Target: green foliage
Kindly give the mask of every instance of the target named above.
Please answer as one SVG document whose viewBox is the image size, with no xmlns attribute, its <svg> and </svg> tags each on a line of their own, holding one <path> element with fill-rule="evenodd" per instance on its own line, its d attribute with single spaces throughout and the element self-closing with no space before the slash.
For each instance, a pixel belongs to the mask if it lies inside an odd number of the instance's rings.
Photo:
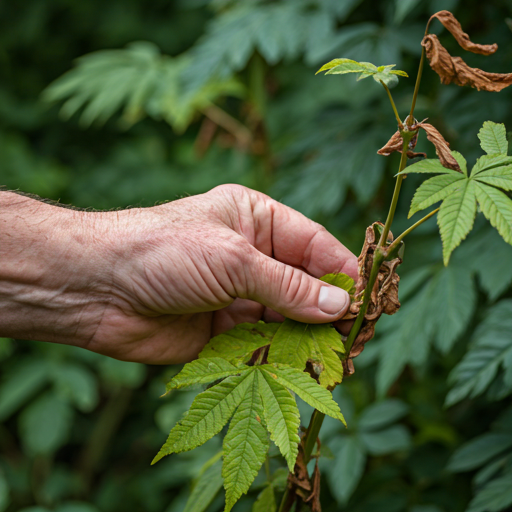
<svg viewBox="0 0 512 512">
<path fill-rule="evenodd" d="M 407 77 L 409 76 L 403 71 L 391 69 L 396 66 L 396 64 L 381 66 L 378 67 L 368 62 L 357 62 L 353 60 L 345 58 L 339 58 L 331 61 L 321 67 L 316 74 L 327 70 L 326 74 L 336 74 L 359 73 L 358 81 L 368 77 L 372 76 L 376 82 L 382 82 L 389 87 L 395 86 L 398 82 L 398 76 Z"/>
<path fill-rule="evenodd" d="M 463 175 L 442 166 L 439 160 L 423 160 L 408 167 L 400 174 L 421 173 L 442 173 L 442 175 L 425 181 L 417 190 L 411 204 L 409 216 L 442 200 L 438 216 L 438 222 L 443 245 L 443 258 L 446 266 L 454 249 L 460 245 L 472 228 L 477 210 L 477 202 L 484 215 L 507 243 L 512 244 L 512 201 L 506 194 L 493 187 L 500 187 L 507 191 L 511 190 L 512 178 L 512 157 L 506 156 L 508 145 L 504 126 L 489 121 L 484 124 L 479 133 L 482 148 L 489 154 L 478 159 L 468 178 L 465 161 L 460 154 L 453 152 L 458 161 L 465 163 L 461 167 Z"/>
<path fill-rule="evenodd" d="M 202 512 L 206 510 L 220 490 L 223 484 L 222 472 L 222 462 L 219 460 L 204 469 L 196 481 L 183 512 Z"/>
</svg>

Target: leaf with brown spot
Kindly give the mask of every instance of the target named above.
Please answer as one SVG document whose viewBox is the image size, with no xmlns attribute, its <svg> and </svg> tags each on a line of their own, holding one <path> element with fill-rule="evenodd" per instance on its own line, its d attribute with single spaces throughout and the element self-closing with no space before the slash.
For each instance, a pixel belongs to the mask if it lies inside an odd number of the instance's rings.
<svg viewBox="0 0 512 512">
<path fill-rule="evenodd" d="M 512 84 L 512 73 L 507 74 L 486 72 L 478 68 L 471 68 L 461 57 L 452 57 L 442 45 L 435 34 L 427 34 L 423 39 L 421 44 L 424 48 L 431 67 L 440 77 L 442 83 L 447 84 L 453 83 L 460 86 L 469 86 L 481 90 L 492 92 L 497 92 Z M 481 45 L 472 42 L 467 34 L 463 32 L 460 24 L 452 14 L 447 11 L 440 11 L 432 16 L 431 19 L 438 19 L 452 34 L 462 48 L 474 53 L 485 55 L 489 55 L 495 52 L 498 48 L 496 44 L 488 45 Z"/>
<path fill-rule="evenodd" d="M 433 126 L 427 123 L 422 122 L 416 125 L 426 131 L 427 139 L 435 146 L 436 152 L 443 166 L 447 168 L 462 172 L 458 163 L 451 153 L 448 142 L 444 138 L 440 132 Z"/>
</svg>

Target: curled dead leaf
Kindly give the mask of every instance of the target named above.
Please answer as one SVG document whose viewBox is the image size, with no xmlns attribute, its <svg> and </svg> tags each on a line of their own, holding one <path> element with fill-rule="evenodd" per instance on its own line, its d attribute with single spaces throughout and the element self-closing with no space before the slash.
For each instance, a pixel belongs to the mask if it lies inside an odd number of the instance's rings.
<svg viewBox="0 0 512 512">
<path fill-rule="evenodd" d="M 512 73 L 507 74 L 486 72 L 478 68 L 471 68 L 461 57 L 452 57 L 442 45 L 435 34 L 427 34 L 423 39 L 421 44 L 424 48 L 431 67 L 440 77 L 442 83 L 447 84 L 453 83 L 460 86 L 469 86 L 481 90 L 492 92 L 497 92 L 512 84 Z M 433 19 L 438 19 L 452 34 L 462 48 L 471 52 L 484 55 L 489 55 L 495 52 L 498 48 L 497 44 L 483 45 L 473 43 L 462 29 L 455 17 L 448 11 L 440 11 L 432 16 L 429 22 Z"/>
<path fill-rule="evenodd" d="M 387 156 L 394 152 L 402 152 L 403 140 L 399 130 L 398 130 L 383 147 L 376 152 L 380 155 Z M 414 148 L 417 142 L 417 133 L 411 140 L 408 145 L 407 157 L 411 159 L 420 156 L 426 159 L 426 153 L 422 152 L 413 152 Z"/>
<path fill-rule="evenodd" d="M 348 359 L 344 361 L 344 374 L 349 375 L 354 373 L 352 359 L 360 354 L 363 350 L 366 342 L 373 338 L 375 331 L 375 325 L 382 314 L 392 315 L 397 312 L 400 307 L 398 296 L 398 287 L 400 278 L 396 272 L 397 267 L 403 261 L 398 257 L 389 261 L 384 261 L 381 266 L 371 294 L 368 306 L 362 326 L 352 346 Z M 358 259 L 358 278 L 355 296 L 357 300 L 352 303 L 348 312 L 343 319 L 348 320 L 356 318 L 363 303 L 363 294 L 369 279 L 378 240 L 376 226 L 384 226 L 379 222 L 373 224 L 366 229 L 365 241 L 360 255 Z M 390 231 L 388 238 L 388 243 L 392 242 L 393 236 Z"/>
</svg>

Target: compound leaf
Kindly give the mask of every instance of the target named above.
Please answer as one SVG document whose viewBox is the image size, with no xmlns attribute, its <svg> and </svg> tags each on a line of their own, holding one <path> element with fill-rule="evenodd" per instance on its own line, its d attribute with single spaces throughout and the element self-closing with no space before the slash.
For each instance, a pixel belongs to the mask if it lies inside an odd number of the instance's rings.
<svg viewBox="0 0 512 512">
<path fill-rule="evenodd" d="M 485 121 L 478 134 L 478 138 L 480 139 L 480 144 L 483 150 L 488 154 L 501 154 L 506 155 L 508 150 L 508 141 L 507 141 L 505 125 L 496 123 L 489 121 Z"/>
<path fill-rule="evenodd" d="M 288 465 L 290 471 L 293 471 L 298 451 L 300 419 L 299 411 L 294 398 L 289 391 L 280 385 L 266 372 L 258 372 L 259 386 L 264 408 L 265 421 L 273 441 L 280 450 Z"/>
<path fill-rule="evenodd" d="M 269 350 L 268 359 L 269 363 L 278 363 L 287 364 L 301 370 L 305 368 L 308 361 L 312 362 L 314 370 L 319 376 L 320 383 L 326 387 L 332 386 L 342 381 L 343 373 L 341 361 L 337 353 L 344 353 L 344 347 L 340 334 L 329 324 L 306 324 L 286 319 L 275 335 Z"/>
<path fill-rule="evenodd" d="M 512 299 L 507 299 L 500 302 L 490 310 L 484 321 L 479 325 L 474 335 L 475 343 L 456 367 L 452 371 L 449 377 L 449 383 L 453 386 L 446 398 L 445 405 L 450 406 L 467 397 L 473 398 L 484 392 L 496 376 L 501 364 L 505 365 L 505 377 L 512 382 L 512 364 L 507 364 L 512 361 L 512 345 L 510 341 L 510 332 L 512 332 Z"/>
<path fill-rule="evenodd" d="M 499 190 L 479 182 L 475 182 L 476 186 L 476 197 L 483 213 L 490 222 L 492 226 L 496 228 L 499 233 L 506 242 L 512 245 L 512 200 Z"/>
<path fill-rule="evenodd" d="M 438 216 L 438 223 L 443 244 L 443 259 L 446 266 L 449 262 L 450 256 L 453 251 L 467 235 L 471 229 L 473 225 L 476 213 L 475 187 L 473 182 L 469 180 L 464 180 L 459 188 L 447 197 L 442 204 Z"/>
<path fill-rule="evenodd" d="M 219 432 L 229 420 L 236 409 L 243 399 L 252 383 L 253 366 L 240 375 L 228 377 L 218 384 L 197 395 L 185 417 L 172 429 L 166 442 L 152 462 L 152 465 L 165 456 L 174 453 L 191 450 L 204 443 Z"/>
<path fill-rule="evenodd" d="M 321 412 L 325 414 L 341 421 L 345 424 L 345 421 L 337 403 L 333 399 L 331 393 L 326 389 L 321 386 L 308 374 L 298 369 L 277 364 L 260 366 L 260 370 L 266 372 L 280 384 L 294 392 L 304 401 Z"/>
<path fill-rule="evenodd" d="M 460 185 L 460 181 L 466 178 L 460 173 L 455 174 L 443 174 L 429 179 L 424 182 L 418 187 L 412 200 L 408 218 L 410 218 L 415 213 L 424 209 L 444 199 L 457 189 Z"/>
<path fill-rule="evenodd" d="M 223 448 L 224 456 L 222 474 L 226 491 L 226 503 L 225 512 L 229 512 L 241 495 L 247 492 L 265 459 L 269 446 L 268 434 L 262 423 L 263 419 L 263 405 L 259 389 L 259 380 L 255 372 L 251 372 L 247 378 L 249 386 L 243 399 L 237 409 L 231 421 L 229 429 L 224 439 Z"/>
<path fill-rule="evenodd" d="M 237 367 L 228 361 L 219 357 L 198 359 L 186 364 L 183 368 L 166 386 L 166 393 L 174 389 L 178 389 L 196 384 L 206 384 L 241 372 L 249 367 Z"/>
<path fill-rule="evenodd" d="M 439 159 L 423 159 L 407 167 L 396 175 L 401 175 L 415 173 L 445 174 L 452 174 L 460 176 L 461 174 L 454 170 L 444 167 L 441 163 Z"/>
<path fill-rule="evenodd" d="M 267 323 L 260 321 L 255 324 L 249 323 L 243 323 L 224 333 L 212 338 L 199 354 L 199 358 L 206 358 L 221 357 L 233 363 L 244 362 L 249 362 L 253 352 L 259 348 L 270 344 L 276 332 L 282 324 L 278 323 Z"/>
</svg>

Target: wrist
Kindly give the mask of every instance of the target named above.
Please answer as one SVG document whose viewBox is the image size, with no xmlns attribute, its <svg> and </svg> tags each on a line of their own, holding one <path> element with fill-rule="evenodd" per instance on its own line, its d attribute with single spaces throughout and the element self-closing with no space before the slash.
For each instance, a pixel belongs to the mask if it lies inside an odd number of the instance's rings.
<svg viewBox="0 0 512 512">
<path fill-rule="evenodd" d="M 85 346 L 93 336 L 110 299 L 109 286 L 112 263 L 108 261 L 110 255 L 104 234 L 107 225 L 103 222 L 104 214 L 84 212 L 54 206 L 9 192 L 0 192 L 0 335 L 17 338 L 68 343 Z"/>
</svg>

